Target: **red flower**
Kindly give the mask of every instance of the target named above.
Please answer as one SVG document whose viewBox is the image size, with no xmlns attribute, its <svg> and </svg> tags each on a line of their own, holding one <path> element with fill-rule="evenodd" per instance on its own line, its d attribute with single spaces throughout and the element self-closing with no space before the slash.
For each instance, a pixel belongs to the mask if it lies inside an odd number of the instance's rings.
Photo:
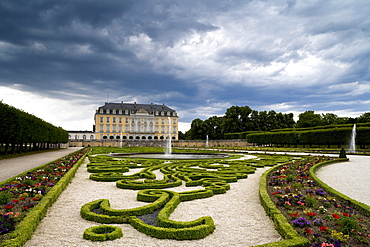
<svg viewBox="0 0 370 247">
<path fill-rule="evenodd" d="M 316 216 L 316 213 L 310 212 L 306 212 L 306 214 L 307 216 L 312 217 Z"/>
<path fill-rule="evenodd" d="M 321 233 L 323 231 L 327 231 L 329 229 L 327 227 L 323 226 L 321 226 L 320 229 Z"/>
<path fill-rule="evenodd" d="M 25 198 L 23 197 L 18 198 L 21 200 L 25 200 Z"/>
<path fill-rule="evenodd" d="M 311 229 L 305 229 L 305 231 L 307 234 L 311 234 L 312 233 Z"/>
<path fill-rule="evenodd" d="M 352 216 L 347 213 L 343 213 L 343 216 L 350 217 Z"/>
<path fill-rule="evenodd" d="M 332 214 L 333 217 L 337 219 L 340 219 L 340 216 L 337 214 Z"/>
<path fill-rule="evenodd" d="M 297 218 L 298 216 L 298 212 L 294 212 L 296 213 L 290 214 L 290 218 L 291 217 Z"/>
</svg>

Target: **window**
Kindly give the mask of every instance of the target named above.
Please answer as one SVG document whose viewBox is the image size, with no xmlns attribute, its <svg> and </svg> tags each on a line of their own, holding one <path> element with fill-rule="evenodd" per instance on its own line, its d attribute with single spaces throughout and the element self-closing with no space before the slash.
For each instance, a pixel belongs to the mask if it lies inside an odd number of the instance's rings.
<svg viewBox="0 0 370 247">
<path fill-rule="evenodd" d="M 104 124 L 100 124 L 99 127 L 99 132 L 104 132 L 103 125 Z"/>
<path fill-rule="evenodd" d="M 112 117 L 113 124 L 114 123 L 116 123 L 116 117 Z"/>
<path fill-rule="evenodd" d="M 106 125 L 106 132 L 110 132 L 110 125 Z"/>
<path fill-rule="evenodd" d="M 104 119 L 103 121 L 103 117 L 100 117 L 100 123 L 103 123 Z"/>
<path fill-rule="evenodd" d="M 119 120 L 119 123 L 122 123 L 122 118 L 120 116 Z"/>
<path fill-rule="evenodd" d="M 101 107 L 100 112 L 102 115 L 104 112 L 104 111 Z"/>
<path fill-rule="evenodd" d="M 127 118 L 125 118 L 125 123 L 129 123 L 129 119 Z"/>
<path fill-rule="evenodd" d="M 125 132 L 129 132 L 129 125 L 127 123 L 125 126 Z"/>
<path fill-rule="evenodd" d="M 125 110 L 125 114 L 128 115 L 129 114 L 128 110 Z"/>
<path fill-rule="evenodd" d="M 122 110 L 119 110 L 119 114 L 121 115 L 122 114 Z"/>
<path fill-rule="evenodd" d="M 116 125 L 112 125 L 112 131 L 115 132 L 116 132 Z"/>
<path fill-rule="evenodd" d="M 176 119 L 173 119 L 173 124 L 176 124 Z"/>
<path fill-rule="evenodd" d="M 120 123 L 119 128 L 119 132 L 122 132 L 122 125 Z"/>
<path fill-rule="evenodd" d="M 162 124 L 164 124 L 164 118 L 162 118 Z"/>
<path fill-rule="evenodd" d="M 155 124 L 158 124 L 158 118 L 155 119 Z"/>
<path fill-rule="evenodd" d="M 107 114 L 110 114 L 110 110 L 108 108 L 106 111 Z"/>
<path fill-rule="evenodd" d="M 110 121 L 110 117 L 106 117 L 106 122 L 109 123 Z"/>
<path fill-rule="evenodd" d="M 111 110 L 114 111 L 111 113 L 116 114 L 116 109 Z"/>
</svg>

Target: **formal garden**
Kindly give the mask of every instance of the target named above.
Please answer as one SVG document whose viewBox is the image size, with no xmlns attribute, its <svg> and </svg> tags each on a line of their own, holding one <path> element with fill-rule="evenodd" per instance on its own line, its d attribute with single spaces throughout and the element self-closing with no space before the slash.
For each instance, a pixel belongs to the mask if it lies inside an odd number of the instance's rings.
<svg viewBox="0 0 370 247">
<path fill-rule="evenodd" d="M 367 246 L 369 242 L 370 211 L 368 206 L 353 200 L 339 193 L 326 185 L 316 177 L 314 171 L 318 166 L 340 161 L 345 162 L 346 158 L 323 156 L 297 156 L 269 154 L 253 154 L 253 158 L 241 159 L 242 155 L 229 152 L 229 157 L 220 159 L 188 160 L 149 159 L 125 157 L 118 158 L 111 155 L 117 153 L 137 153 L 145 152 L 152 153 L 164 150 L 156 148 L 105 148 L 99 147 L 82 149 L 77 152 L 3 182 L 0 185 L 1 222 L 0 227 L 1 232 L 0 239 L 1 246 L 23 246 L 35 230 L 49 208 L 72 179 L 83 159 L 88 154 L 87 170 L 90 174 L 89 179 L 97 183 L 114 182 L 117 188 L 136 191 L 138 200 L 146 204 L 142 206 L 122 209 L 112 208 L 110 201 L 106 198 L 88 201 L 80 208 L 80 216 L 87 221 L 96 222 L 95 226 L 86 228 L 80 237 L 93 242 L 108 241 L 126 237 L 119 224 L 129 224 L 138 231 L 154 238 L 181 240 L 195 240 L 205 238 L 213 233 L 220 222 L 216 222 L 205 211 L 203 216 L 191 221 L 181 221 L 171 220 L 170 216 L 182 202 L 201 200 L 229 192 L 231 185 L 247 178 L 260 167 L 271 167 L 262 176 L 260 182 L 260 200 L 266 212 L 270 217 L 283 240 L 263 246 Z M 177 192 L 173 189 L 183 184 L 189 188 L 185 191 Z"/>
</svg>

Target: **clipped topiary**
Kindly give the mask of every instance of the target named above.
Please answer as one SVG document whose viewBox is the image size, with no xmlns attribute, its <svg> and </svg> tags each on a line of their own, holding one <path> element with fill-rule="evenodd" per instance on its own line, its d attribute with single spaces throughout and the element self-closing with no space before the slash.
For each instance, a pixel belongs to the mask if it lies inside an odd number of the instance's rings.
<svg viewBox="0 0 370 247">
<path fill-rule="evenodd" d="M 340 152 L 339 158 L 348 158 L 346 157 L 346 153 L 343 147 Z"/>
<path fill-rule="evenodd" d="M 84 231 L 83 238 L 87 240 L 96 241 L 107 241 L 117 239 L 122 237 L 123 235 L 122 229 L 120 227 L 107 225 L 102 225 L 98 226 L 94 226 L 89 228 Z"/>
</svg>

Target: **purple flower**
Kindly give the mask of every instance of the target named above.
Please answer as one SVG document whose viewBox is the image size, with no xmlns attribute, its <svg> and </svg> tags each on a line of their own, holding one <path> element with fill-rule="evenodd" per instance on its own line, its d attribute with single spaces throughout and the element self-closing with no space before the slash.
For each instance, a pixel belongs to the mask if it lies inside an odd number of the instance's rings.
<svg viewBox="0 0 370 247">
<path fill-rule="evenodd" d="M 311 222 L 302 217 L 300 218 L 299 218 L 295 220 L 292 221 L 293 225 L 300 227 L 303 227 L 311 225 Z"/>
</svg>

